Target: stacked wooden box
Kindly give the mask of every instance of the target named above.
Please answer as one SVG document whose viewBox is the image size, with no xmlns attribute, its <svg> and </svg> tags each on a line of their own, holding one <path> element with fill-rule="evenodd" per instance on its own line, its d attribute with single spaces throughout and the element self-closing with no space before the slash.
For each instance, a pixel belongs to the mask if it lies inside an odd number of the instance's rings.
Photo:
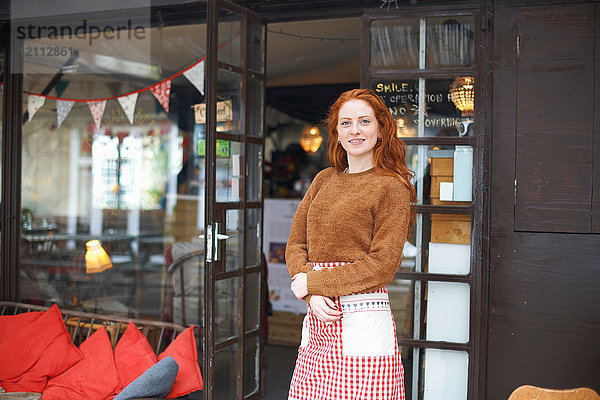
<svg viewBox="0 0 600 400">
<path fill-rule="evenodd" d="M 431 214 L 431 242 L 442 243 L 470 244 L 471 240 L 471 220 L 469 215 L 453 214 Z M 469 205 L 469 202 L 447 201 L 440 200 L 440 183 L 445 182 L 453 182 L 454 161 L 452 157 L 430 157 L 431 191 L 430 193 L 432 205 Z"/>
</svg>

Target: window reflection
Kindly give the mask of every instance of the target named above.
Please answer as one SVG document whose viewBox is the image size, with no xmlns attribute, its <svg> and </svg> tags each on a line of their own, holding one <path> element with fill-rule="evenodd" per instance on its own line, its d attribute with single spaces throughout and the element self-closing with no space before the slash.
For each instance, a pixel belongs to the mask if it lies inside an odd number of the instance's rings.
<svg viewBox="0 0 600 400">
<path fill-rule="evenodd" d="M 205 152 L 201 145 L 201 135 L 195 126 L 193 105 L 205 103 L 203 75 L 176 74 L 182 71 L 205 71 L 201 61 L 206 55 L 206 31 L 204 7 L 190 7 L 190 16 L 196 23 L 182 26 L 175 23 L 165 14 L 165 26 L 149 28 L 148 34 L 152 39 L 152 59 L 135 69 L 107 67 L 106 57 L 89 50 L 82 52 L 70 72 L 53 79 L 58 71 L 51 74 L 33 59 L 25 61 L 24 89 L 39 94 L 48 86 L 51 96 L 23 126 L 22 167 L 22 215 L 20 301 L 38 304 L 58 303 L 61 308 L 183 323 L 201 323 L 204 246 Z M 94 274 L 86 273 L 85 243 L 97 239 L 110 258 L 113 267 Z M 115 40 L 105 44 L 109 53 L 134 55 L 139 49 Z M 90 109 L 87 101 L 106 102 L 99 114 Z M 155 93 L 153 89 L 166 86 L 170 83 L 170 92 Z M 28 109 L 28 96 L 24 96 L 23 108 Z"/>
<path fill-rule="evenodd" d="M 420 23 L 419 19 L 396 19 L 392 20 L 382 20 L 374 21 L 371 25 L 371 55 L 370 60 L 371 68 L 378 69 L 414 69 L 418 68 L 419 62 L 419 41 Z"/>
<path fill-rule="evenodd" d="M 428 68 L 467 66 L 472 66 L 474 58 L 474 19 L 470 16 L 461 17 L 457 16 L 452 17 L 432 18 L 427 19 L 426 59 Z"/>
<path fill-rule="evenodd" d="M 449 79 L 431 79 L 423 80 L 424 108 L 420 111 L 420 85 L 419 80 L 372 80 L 370 86 L 384 101 L 396 120 L 398 127 L 397 133 L 399 137 L 413 137 L 418 136 L 419 125 L 422 126 L 424 136 L 432 137 L 453 136 L 469 136 L 473 135 L 474 81 L 473 77 L 458 77 Z M 419 120 L 422 113 L 423 119 Z"/>
</svg>

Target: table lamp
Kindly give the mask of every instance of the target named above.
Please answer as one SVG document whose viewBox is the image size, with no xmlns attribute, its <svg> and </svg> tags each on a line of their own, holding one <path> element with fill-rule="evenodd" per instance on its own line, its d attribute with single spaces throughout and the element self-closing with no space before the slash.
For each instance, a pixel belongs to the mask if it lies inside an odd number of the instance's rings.
<svg viewBox="0 0 600 400">
<path fill-rule="evenodd" d="M 87 242 L 86 243 L 86 250 L 85 259 L 86 269 L 86 273 L 99 273 L 111 268 L 113 266 L 110 258 L 104 249 L 103 249 L 98 240 L 92 240 Z"/>
</svg>

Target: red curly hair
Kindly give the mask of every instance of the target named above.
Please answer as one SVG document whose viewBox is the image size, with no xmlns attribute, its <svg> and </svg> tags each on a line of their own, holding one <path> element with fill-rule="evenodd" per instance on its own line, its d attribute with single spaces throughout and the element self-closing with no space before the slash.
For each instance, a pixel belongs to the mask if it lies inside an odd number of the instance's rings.
<svg viewBox="0 0 600 400">
<path fill-rule="evenodd" d="M 411 181 L 415 173 L 406 166 L 406 146 L 402 140 L 397 137 L 397 124 L 383 100 L 373 91 L 369 89 L 354 89 L 342 93 L 330 108 L 326 122 L 329 134 L 328 153 L 331 165 L 339 171 L 344 171 L 348 164 L 346 152 L 338 141 L 338 135 L 337 128 L 339 111 L 343 104 L 351 100 L 361 100 L 366 102 L 374 112 L 381 141 L 378 140 L 374 148 L 373 155 L 374 166 L 379 173 L 399 178 L 410 190 L 412 203 L 416 203 L 416 191 Z"/>
</svg>

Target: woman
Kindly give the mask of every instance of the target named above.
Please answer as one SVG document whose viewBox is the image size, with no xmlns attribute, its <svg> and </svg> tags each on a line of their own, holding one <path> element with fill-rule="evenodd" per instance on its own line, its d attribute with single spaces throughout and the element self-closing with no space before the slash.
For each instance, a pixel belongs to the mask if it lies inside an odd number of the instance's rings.
<svg viewBox="0 0 600 400">
<path fill-rule="evenodd" d="M 286 250 L 286 260 L 292 281 L 291 288 L 297 298 L 307 300 L 308 314 L 304 320 L 301 345 L 289 393 L 289 400 L 314 400 L 358 399 L 404 400 L 403 368 L 396 340 L 395 326 L 389 303 L 386 285 L 393 277 L 401 261 L 402 250 L 411 222 L 410 202 L 415 200 L 415 190 L 410 181 L 414 173 L 406 167 L 404 143 L 396 136 L 396 123 L 383 101 L 370 89 L 356 89 L 343 93 L 331 107 L 327 121 L 329 132 L 329 156 L 333 166 L 322 171 L 316 176 L 296 211 Z"/>
</svg>

